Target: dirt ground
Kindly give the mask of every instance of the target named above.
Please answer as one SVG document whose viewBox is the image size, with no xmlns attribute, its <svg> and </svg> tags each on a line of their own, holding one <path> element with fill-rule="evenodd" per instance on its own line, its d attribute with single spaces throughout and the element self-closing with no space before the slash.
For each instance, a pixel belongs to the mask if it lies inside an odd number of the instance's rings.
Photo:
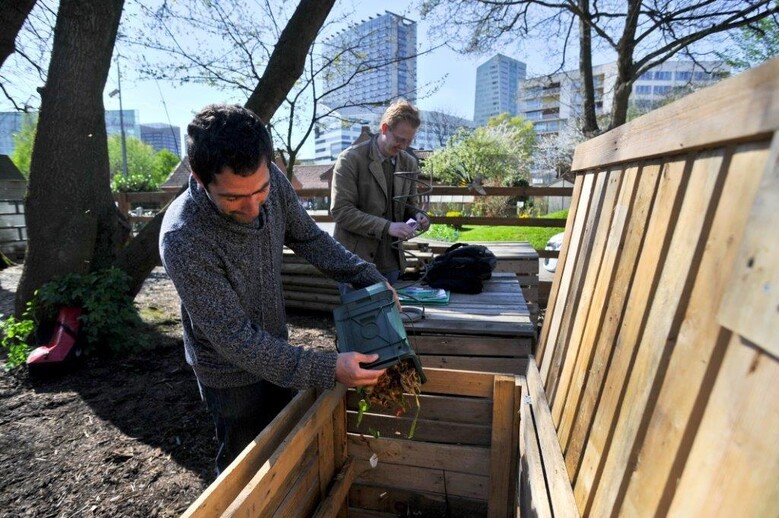
<svg viewBox="0 0 779 518">
<path fill-rule="evenodd" d="M 135 301 L 156 345 L 153 350 L 119 358 L 91 357 L 75 371 L 50 379 L 34 379 L 23 368 L 11 373 L 0 369 L 0 517 L 89 517 L 93 516 L 146 517 L 179 516 L 214 479 L 213 460 L 217 448 L 210 416 L 200 399 L 193 373 L 184 360 L 179 317 L 178 296 L 160 267 L 151 274 Z M 335 334 L 332 319 L 323 313 L 289 313 L 291 343 L 317 347 L 333 347 Z M 0 271 L 0 313 L 10 315 L 22 266 L 16 266 Z"/>
</svg>

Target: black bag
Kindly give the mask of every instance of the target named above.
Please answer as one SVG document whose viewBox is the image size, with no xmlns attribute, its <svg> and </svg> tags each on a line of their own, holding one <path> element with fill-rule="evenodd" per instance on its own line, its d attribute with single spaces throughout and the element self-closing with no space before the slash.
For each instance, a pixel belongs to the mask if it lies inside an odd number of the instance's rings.
<svg viewBox="0 0 779 518">
<path fill-rule="evenodd" d="M 470 245 L 463 243 L 456 243 L 448 248 L 444 253 L 436 257 L 426 272 L 424 280 L 433 288 L 449 290 L 453 292 L 475 294 L 480 293 L 483 288 L 483 281 L 490 279 L 497 262 L 495 255 L 487 248 L 481 245 Z"/>
</svg>

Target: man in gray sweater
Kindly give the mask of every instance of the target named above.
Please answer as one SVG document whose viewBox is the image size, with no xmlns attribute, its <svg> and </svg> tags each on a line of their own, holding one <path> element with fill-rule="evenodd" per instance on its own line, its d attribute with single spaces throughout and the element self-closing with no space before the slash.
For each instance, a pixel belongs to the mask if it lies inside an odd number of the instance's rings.
<svg viewBox="0 0 779 518">
<path fill-rule="evenodd" d="M 349 387 L 375 384 L 383 371 L 362 369 L 360 364 L 375 361 L 379 356 L 315 350 L 289 344 L 281 278 L 283 245 L 288 246 L 333 279 L 360 288 L 385 280 L 374 266 L 343 248 L 307 215 L 285 175 L 273 164 L 271 139 L 260 117 L 237 105 L 211 105 L 204 108 L 188 127 L 188 154 L 192 171 L 188 189 L 170 205 L 163 220 L 159 242 L 161 259 L 180 296 L 186 358 L 195 373 L 201 393 L 214 419 L 219 447 L 216 470 L 220 473 L 290 400 L 295 390 L 311 387 L 331 389 L 337 381 Z"/>
</svg>

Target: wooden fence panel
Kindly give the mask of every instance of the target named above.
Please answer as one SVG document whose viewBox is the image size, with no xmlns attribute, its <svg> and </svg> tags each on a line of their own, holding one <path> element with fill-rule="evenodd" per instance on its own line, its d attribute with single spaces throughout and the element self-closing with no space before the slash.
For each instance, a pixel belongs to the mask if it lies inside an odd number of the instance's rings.
<svg viewBox="0 0 779 518">
<path fill-rule="evenodd" d="M 573 164 L 577 177 L 566 236 L 539 350 L 541 374 L 579 513 L 594 516 L 774 516 L 779 508 L 779 447 L 779 400 L 772 396 L 779 391 L 779 241 L 775 237 L 779 208 L 779 59 L 680 101 L 578 147 Z"/>
</svg>

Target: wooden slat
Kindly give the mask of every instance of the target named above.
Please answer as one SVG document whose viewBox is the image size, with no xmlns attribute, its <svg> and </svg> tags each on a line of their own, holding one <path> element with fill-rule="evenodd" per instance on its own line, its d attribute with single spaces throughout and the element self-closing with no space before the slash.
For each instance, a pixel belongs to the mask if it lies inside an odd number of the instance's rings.
<svg viewBox="0 0 779 518">
<path fill-rule="evenodd" d="M 369 469 L 358 470 L 357 483 L 370 484 L 384 486 L 391 489 L 398 489 L 452 496 L 457 496 L 474 499 L 487 500 L 489 477 L 457 472 L 452 472 L 413 466 L 406 466 L 394 464 L 380 464 L 374 469 Z"/>
<path fill-rule="evenodd" d="M 779 117 L 779 59 L 774 59 L 758 67 L 744 72 L 649 113 L 602 135 L 577 146 L 573 159 L 572 170 L 579 171 L 597 167 L 601 168 L 617 163 L 685 152 L 725 142 L 737 142 L 760 137 L 776 130 Z"/>
<path fill-rule="evenodd" d="M 540 518 L 548 518 L 553 517 L 548 495 L 544 467 L 539 445 L 539 437 L 533 412 L 532 397 L 525 396 L 521 405 L 519 446 L 520 466 L 520 516 L 536 516 Z M 523 394 L 529 394 L 526 378 L 522 377 Z"/>
<path fill-rule="evenodd" d="M 662 258 L 667 250 L 670 240 L 669 228 L 678 218 L 686 178 L 684 174 L 685 162 L 681 159 L 662 165 L 657 192 L 650 213 L 650 217 L 644 239 L 647 244 L 642 250 L 635 271 L 635 279 L 627 296 L 626 309 L 616 335 L 609 340 L 614 350 L 607 374 L 602 396 L 587 440 L 580 469 L 574 484 L 574 492 L 580 512 L 585 515 L 589 514 L 589 507 L 602 473 L 605 455 L 610 447 L 619 405 L 623 396 L 622 388 L 630 372 L 638 339 L 645 323 L 645 303 L 653 299 Z"/>
<path fill-rule="evenodd" d="M 779 134 L 775 134 L 764 166 L 757 161 L 751 165 L 750 173 L 756 176 L 763 169 L 762 178 L 757 196 L 754 201 L 744 233 L 737 264 L 738 268 L 728 284 L 728 291 L 719 310 L 720 320 L 724 325 L 755 343 L 774 356 L 779 356 L 779 240 L 776 229 L 779 200 Z M 767 238 L 766 233 L 773 231 L 773 238 Z M 749 198 L 743 198 L 741 203 L 748 203 Z"/>
<path fill-rule="evenodd" d="M 779 361 L 735 334 L 726 348 L 726 353 L 700 423 L 700 429 L 694 440 L 681 477 L 670 489 L 676 493 L 669 510 L 669 516 L 726 516 L 759 517 L 776 516 L 779 505 L 779 450 L 775 444 L 779 427 L 779 400 L 775 396 L 779 388 Z"/>
<path fill-rule="evenodd" d="M 317 503 L 321 500 L 320 491 L 318 461 L 315 449 L 311 447 L 310 454 L 298 462 L 301 466 L 300 475 L 289 490 L 286 487 L 281 493 L 286 493 L 286 495 L 273 513 L 273 517 L 282 518 L 295 515 L 304 516 L 310 515 L 317 507 Z M 278 498 L 279 495 L 274 495 Z"/>
<path fill-rule="evenodd" d="M 565 229 L 565 238 L 558 259 L 558 265 L 550 288 L 547 305 L 547 321 L 543 327 L 536 352 L 537 363 L 543 365 L 549 339 L 550 329 L 552 325 L 552 319 L 557 318 L 556 308 L 558 296 L 562 299 L 567 295 L 567 285 L 561 290 L 563 266 L 566 262 L 570 247 L 569 243 L 573 237 L 574 226 L 582 199 L 588 200 L 590 195 L 589 189 L 583 199 L 581 195 L 584 184 L 584 177 L 579 176 L 576 180 Z M 576 250 L 572 249 L 571 253 L 575 256 Z M 582 210 L 586 210 L 586 205 L 582 205 Z"/>
<path fill-rule="evenodd" d="M 490 449 L 491 453 L 490 464 L 488 510 L 488 516 L 494 518 L 507 516 L 509 511 L 513 506 L 510 497 L 513 479 L 512 470 L 512 456 L 505 453 L 513 450 L 512 446 L 514 418 L 514 411 L 515 381 L 513 376 L 496 375 L 494 379 L 493 400 L 493 412 Z"/>
<path fill-rule="evenodd" d="M 420 401 L 420 414 L 426 419 L 438 421 L 454 421 L 469 424 L 480 424 L 485 425 L 491 422 L 492 408 L 492 402 L 485 398 L 467 398 L 452 396 L 431 395 L 422 394 L 418 397 Z M 349 410 L 353 412 L 358 408 L 358 403 L 361 397 L 355 390 L 349 389 L 346 399 Z M 413 415 L 416 410 L 415 398 L 410 395 L 404 395 L 405 404 L 409 414 Z M 378 405 L 374 405 L 369 411 L 374 414 L 395 415 L 395 409 L 385 409 Z"/>
<path fill-rule="evenodd" d="M 492 398 L 493 385 L 493 374 L 470 371 L 461 371 L 430 368 L 425 370 L 427 381 L 422 387 L 422 392 L 426 394 L 439 394 L 465 396 L 482 397 Z"/>
<path fill-rule="evenodd" d="M 447 354 L 477 356 L 508 356 L 527 357 L 530 353 L 531 340 L 527 338 L 479 336 L 471 335 L 459 335 L 442 334 L 438 335 L 409 335 L 409 342 L 418 354 Z"/>
<path fill-rule="evenodd" d="M 424 368 L 432 367 L 459 370 L 467 370 L 497 373 L 524 374 L 527 366 L 527 358 L 485 357 L 461 356 L 423 355 L 419 355 L 420 362 Z"/>
<path fill-rule="evenodd" d="M 602 477 L 593 501 L 592 514 L 600 517 L 618 506 L 627 486 L 628 468 L 634 462 L 658 388 L 658 373 L 666 362 L 675 342 L 691 286 L 703 249 L 689 244 L 698 242 L 708 232 L 725 177 L 722 151 L 695 156 L 682 206 L 673 231 L 673 235 L 656 292 L 644 312 L 647 316 L 633 368 L 630 375 L 617 421 L 613 439 L 605 463 Z"/>
<path fill-rule="evenodd" d="M 637 259 L 641 254 L 647 222 L 652 206 L 660 174 L 659 164 L 644 167 L 637 171 L 635 181 L 638 185 L 634 201 L 627 210 L 628 214 L 624 216 L 628 223 L 624 236 L 611 236 L 607 258 L 614 254 L 618 264 L 613 268 L 617 271 L 612 282 L 601 284 L 600 289 L 605 292 L 608 303 L 601 316 L 602 328 L 592 325 L 585 340 L 597 340 L 592 361 L 587 371 L 587 377 L 580 401 L 576 404 L 577 412 L 573 433 L 564 449 L 567 467 L 573 481 L 577 479 L 584 446 L 587 440 L 595 413 L 603 390 L 605 378 L 610 369 L 611 358 L 614 352 L 614 343 L 622 324 L 627 296 L 631 291 L 636 270 Z M 622 219 L 622 215 L 614 215 L 618 219 Z"/>
<path fill-rule="evenodd" d="M 527 380 L 527 390 L 532 402 L 532 416 L 535 424 L 544 472 L 553 516 L 558 517 L 578 516 L 576 504 L 562 454 L 553 424 L 552 418 L 544 392 L 541 378 L 534 360 L 530 360 L 528 367 Z"/>
<path fill-rule="evenodd" d="M 738 208 L 747 200 L 754 198 L 760 178 L 753 174 L 756 164 L 764 164 L 767 152 L 764 145 L 746 145 L 737 150 L 731 162 L 722 197 L 715 215 L 686 311 L 669 363 L 641 452 L 642 461 L 632 474 L 623 509 L 627 515 L 645 514 L 666 515 L 669 509 L 660 509 L 666 487 L 681 476 L 681 469 L 689 449 L 688 444 L 696 432 L 702 408 L 695 408 L 709 398 L 705 387 L 710 387 L 722 356 L 720 340 L 721 328 L 717 325 L 716 312 L 727 285 L 720 280 L 729 278 L 737 252 L 737 244 L 731 237 L 741 233 L 746 223 L 747 212 Z"/>
<path fill-rule="evenodd" d="M 487 516 L 486 501 L 443 495 L 361 484 L 354 483 L 349 495 L 351 507 L 349 517 L 355 516 L 355 512 L 359 513 L 370 512 L 387 513 L 386 516 L 463 516 L 472 517 Z"/>
<path fill-rule="evenodd" d="M 235 516 L 259 516 L 268 511 L 274 499 L 284 485 L 290 472 L 298 465 L 298 461 L 310 444 L 316 437 L 321 427 L 332 421 L 332 414 L 345 393 L 345 387 L 337 383 L 336 388 L 319 397 L 316 402 L 305 414 L 277 449 L 255 474 L 226 512 Z"/>
<path fill-rule="evenodd" d="M 348 434 L 350 455 L 356 459 L 361 471 L 369 468 L 368 462 L 372 455 L 376 454 L 380 463 L 405 465 L 468 473 L 484 476 L 489 476 L 490 452 L 489 448 L 461 445 L 449 445 L 384 438 L 378 439 L 368 436 L 362 436 L 355 434 Z"/>
<path fill-rule="evenodd" d="M 337 515 L 347 496 L 355 475 L 354 459 L 348 458 L 343 467 L 336 476 L 333 482 L 333 485 L 330 492 L 317 508 L 313 516 L 315 518 L 331 518 Z"/>
<path fill-rule="evenodd" d="M 569 222 L 570 232 L 567 228 L 552 288 L 553 295 L 547 310 L 547 317 L 542 330 L 542 338 L 539 350 L 541 355 L 539 367 L 542 379 L 546 383 L 553 358 L 559 355 L 556 351 L 562 318 L 569 301 L 569 291 L 571 287 L 576 263 L 579 258 L 579 248 L 581 241 L 595 181 L 594 175 L 587 175 L 580 179 L 578 177 L 576 184 L 581 184 L 575 209 L 569 213 Z"/>
<path fill-rule="evenodd" d="M 597 222 L 600 216 L 602 204 L 605 196 L 607 180 L 611 173 L 602 172 L 595 175 L 595 183 L 590 201 L 586 220 L 582 229 L 578 253 L 575 264 L 571 265 L 571 256 L 567 260 L 566 270 L 571 266 L 573 271 L 568 296 L 568 300 L 560 321 L 554 353 L 544 365 L 546 374 L 545 380 L 545 390 L 549 401 L 554 401 L 560 379 L 560 374 L 568 348 L 572 345 L 569 339 L 582 294 L 584 282 L 588 275 L 592 250 Z"/>
<path fill-rule="evenodd" d="M 472 424 L 453 421 L 440 421 L 428 420 L 420 416 L 417 421 L 415 435 L 409 440 L 416 441 L 423 441 L 446 444 L 462 444 L 489 447 L 491 438 L 490 427 L 486 424 Z M 414 411 L 413 409 L 401 417 L 389 416 L 370 413 L 370 410 L 363 415 L 359 428 L 355 426 L 356 418 L 350 417 L 356 414 L 350 411 L 347 426 L 348 432 L 368 435 L 379 433 L 381 437 L 396 438 L 407 438 L 412 426 L 414 418 Z"/>
<path fill-rule="evenodd" d="M 574 385 L 573 390 L 577 392 L 572 396 L 569 391 L 573 377 L 573 372 L 580 357 L 589 357 L 589 352 L 582 340 L 585 326 L 591 317 L 589 312 L 597 313 L 601 308 L 597 306 L 592 309 L 594 289 L 601 273 L 602 260 L 608 238 L 608 234 L 617 201 L 623 175 L 622 171 L 613 171 L 604 180 L 604 196 L 599 209 L 599 215 L 592 228 L 593 235 L 590 247 L 587 272 L 581 279 L 581 294 L 571 314 L 571 330 L 567 339 L 569 343 L 568 352 L 561 367 L 556 389 L 553 393 L 547 392 L 554 422 L 557 428 L 561 444 L 566 444 L 570 428 L 560 428 L 563 412 L 567 408 L 569 413 L 575 412 L 575 407 L 564 405 L 569 396 L 576 398 L 582 385 Z"/>
<path fill-rule="evenodd" d="M 254 474 L 266 461 L 307 410 L 314 402 L 314 394 L 313 390 L 299 392 L 277 417 L 244 450 L 237 458 L 188 508 L 182 517 L 206 517 L 217 516 L 223 513 Z"/>
</svg>

